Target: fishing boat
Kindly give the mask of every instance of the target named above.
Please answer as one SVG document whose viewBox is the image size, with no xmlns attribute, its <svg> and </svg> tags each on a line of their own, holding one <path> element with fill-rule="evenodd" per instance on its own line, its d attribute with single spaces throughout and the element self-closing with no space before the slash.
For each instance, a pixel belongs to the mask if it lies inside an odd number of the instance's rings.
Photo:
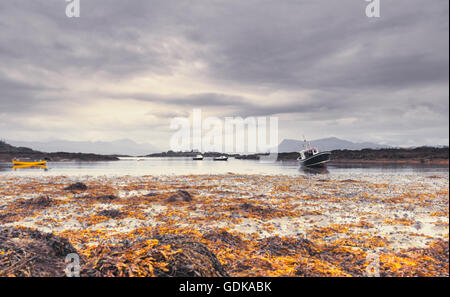
<svg viewBox="0 0 450 297">
<path fill-rule="evenodd" d="M 48 162 L 46 161 L 22 161 L 13 159 L 12 162 L 15 165 L 25 165 L 29 166 L 44 165 Z"/>
<path fill-rule="evenodd" d="M 228 159 L 228 157 L 226 156 L 217 156 L 219 157 L 214 157 L 213 160 L 216 161 L 227 161 Z"/>
<path fill-rule="evenodd" d="M 204 159 L 203 155 L 199 154 L 197 155 L 194 157 L 193 156 L 193 160 L 203 160 Z"/>
<path fill-rule="evenodd" d="M 305 148 L 299 152 L 300 155 L 297 160 L 300 161 L 302 166 L 307 167 L 325 167 L 326 165 L 330 160 L 331 156 L 331 152 L 321 152 L 316 148 L 310 147 L 305 138 Z"/>
</svg>

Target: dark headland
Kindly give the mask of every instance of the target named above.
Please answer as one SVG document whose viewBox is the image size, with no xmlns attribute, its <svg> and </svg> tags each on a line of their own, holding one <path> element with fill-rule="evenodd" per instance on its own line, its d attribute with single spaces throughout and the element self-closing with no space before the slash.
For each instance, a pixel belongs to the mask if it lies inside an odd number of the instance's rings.
<svg viewBox="0 0 450 297">
<path fill-rule="evenodd" d="M 449 165 L 449 147 L 418 147 L 416 148 L 395 148 L 373 149 L 351 150 L 333 150 L 331 156 L 331 163 L 394 163 L 417 164 L 430 164 Z M 288 153 L 278 153 L 278 161 L 289 161 L 296 160 L 299 156 L 299 152 L 292 152 Z M 235 157 L 239 159 L 259 159 L 259 155 L 247 155 Z"/>
<path fill-rule="evenodd" d="M 449 147 L 418 147 L 416 148 L 393 148 L 373 149 L 351 150 L 333 150 L 331 163 L 393 163 L 416 164 L 424 164 L 449 165 Z M 205 157 L 215 157 L 221 155 L 243 160 L 259 160 L 263 154 L 226 154 L 215 152 L 207 152 L 202 154 Z M 156 153 L 150 154 L 144 157 L 194 157 L 199 153 L 194 151 L 186 152 L 181 152 L 167 151 L 169 152 Z M 299 152 L 291 152 L 287 153 L 278 153 L 277 161 L 295 161 L 299 156 Z"/>
<path fill-rule="evenodd" d="M 49 153 L 37 151 L 29 148 L 23 147 L 16 147 L 9 144 L 3 141 L 0 141 L 0 161 L 7 162 L 5 161 L 10 161 L 15 158 L 20 159 L 25 158 L 52 161 L 111 161 L 120 160 L 116 156 L 104 155 L 85 153 L 75 153 L 59 152 Z"/>
</svg>

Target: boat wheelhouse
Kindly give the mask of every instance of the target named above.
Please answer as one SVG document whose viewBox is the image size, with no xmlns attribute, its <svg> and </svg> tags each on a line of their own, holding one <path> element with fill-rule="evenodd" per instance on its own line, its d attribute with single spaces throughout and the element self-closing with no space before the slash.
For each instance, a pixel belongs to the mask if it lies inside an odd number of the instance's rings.
<svg viewBox="0 0 450 297">
<path fill-rule="evenodd" d="M 326 163 L 330 161 L 331 156 L 331 152 L 321 152 L 316 148 L 309 147 L 309 146 L 305 139 L 305 149 L 301 150 L 299 153 L 300 155 L 298 159 L 301 162 L 302 166 L 309 167 L 321 167 L 326 166 Z"/>
</svg>

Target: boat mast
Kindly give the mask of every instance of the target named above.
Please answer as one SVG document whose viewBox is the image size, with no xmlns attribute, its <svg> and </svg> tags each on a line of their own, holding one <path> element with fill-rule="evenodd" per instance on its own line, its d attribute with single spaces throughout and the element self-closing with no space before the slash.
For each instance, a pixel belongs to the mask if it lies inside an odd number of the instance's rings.
<svg viewBox="0 0 450 297">
<path fill-rule="evenodd" d="M 304 148 L 305 150 L 309 148 L 307 141 L 305 136 L 303 134 L 304 142 Z"/>
</svg>

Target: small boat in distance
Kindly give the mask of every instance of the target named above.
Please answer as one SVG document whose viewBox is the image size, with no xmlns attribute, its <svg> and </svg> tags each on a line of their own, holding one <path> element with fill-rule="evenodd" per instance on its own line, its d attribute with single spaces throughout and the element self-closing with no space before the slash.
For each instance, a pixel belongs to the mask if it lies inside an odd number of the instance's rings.
<svg viewBox="0 0 450 297">
<path fill-rule="evenodd" d="M 17 160 L 13 159 L 12 162 L 15 165 L 25 165 L 29 166 L 44 165 L 48 162 L 44 160 L 45 161 L 25 161 Z"/>
<path fill-rule="evenodd" d="M 300 161 L 302 166 L 309 167 L 325 167 L 326 163 L 330 161 L 331 153 L 332 152 L 319 152 L 318 149 L 309 147 L 309 146 L 305 138 L 305 148 L 299 152 L 300 154 L 299 158 L 296 160 Z"/>
<path fill-rule="evenodd" d="M 193 156 L 193 160 L 203 160 L 204 159 L 203 155 L 199 154 L 197 155 L 194 157 Z"/>
<path fill-rule="evenodd" d="M 217 157 L 214 157 L 213 160 L 216 161 L 227 161 L 228 159 L 228 157 L 226 156 L 221 156 Z"/>
</svg>

